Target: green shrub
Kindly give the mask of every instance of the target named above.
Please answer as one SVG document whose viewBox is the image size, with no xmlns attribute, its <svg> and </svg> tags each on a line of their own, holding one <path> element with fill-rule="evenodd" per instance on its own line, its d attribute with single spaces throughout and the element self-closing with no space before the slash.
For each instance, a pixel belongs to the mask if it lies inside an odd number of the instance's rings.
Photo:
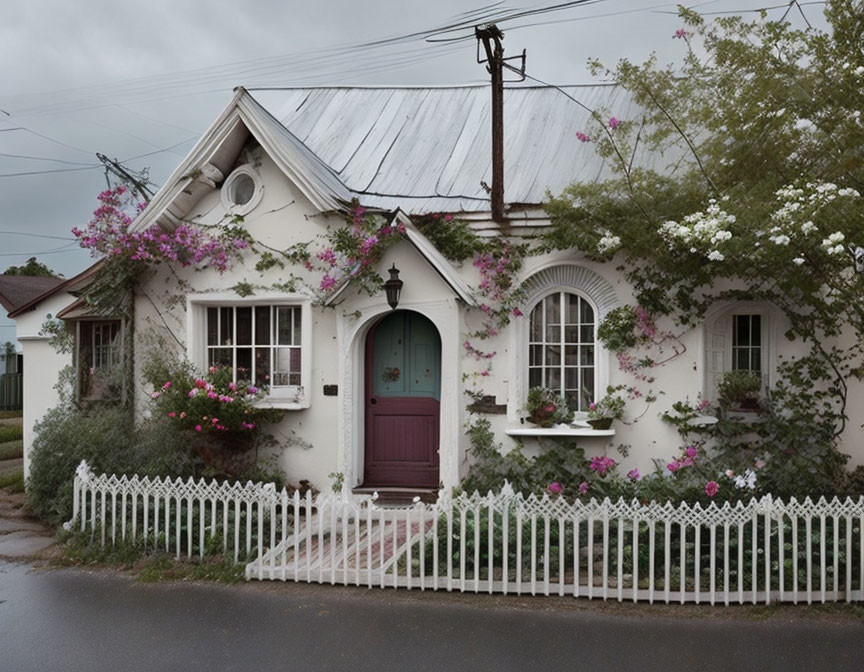
<svg viewBox="0 0 864 672">
<path fill-rule="evenodd" d="M 23 456 L 23 440 L 18 440 L 16 441 L 11 441 L 3 443 L 0 443 L 0 460 L 6 460 L 20 458 Z"/>
</svg>

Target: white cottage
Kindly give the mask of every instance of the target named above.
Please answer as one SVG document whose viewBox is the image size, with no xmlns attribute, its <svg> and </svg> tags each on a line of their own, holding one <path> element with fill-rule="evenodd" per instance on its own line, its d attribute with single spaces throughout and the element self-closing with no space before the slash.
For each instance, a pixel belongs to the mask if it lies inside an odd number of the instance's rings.
<svg viewBox="0 0 864 672">
<path fill-rule="evenodd" d="M 659 417 L 677 400 L 715 397 L 717 377 L 733 367 L 733 353 L 771 380 L 779 356 L 797 354 L 799 346 L 784 339 L 783 317 L 767 305 L 745 302 L 715 306 L 704 325 L 681 336 L 679 356 L 655 371 L 659 401 L 627 412 L 641 420 L 602 431 L 580 426 L 543 429 L 523 422 L 528 387 L 541 384 L 566 395 L 581 414 L 610 385 L 632 381 L 597 339 L 597 325 L 612 308 L 633 302 L 632 291 L 613 264 L 594 264 L 575 251 L 528 257 L 518 279 L 525 293 L 521 316 L 482 345 L 497 355 L 481 362 L 465 345 L 466 336 L 481 325 L 476 268 L 449 262 L 411 222 L 419 216 L 445 212 L 464 219 L 481 235 L 522 239 L 550 223 L 541 206 L 548 191 L 559 193 L 569 182 L 598 180 L 608 174 L 603 159 L 574 135 L 588 124 L 588 113 L 552 87 L 508 88 L 505 99 L 505 223 L 492 222 L 488 186 L 491 182 L 489 87 L 468 87 L 306 88 L 250 93 L 242 88 L 165 183 L 134 227 L 141 229 L 156 224 L 169 229 L 181 221 L 218 227 L 237 214 L 254 238 L 278 250 L 317 239 L 331 227 L 342 226 L 352 200 L 406 228 L 401 240 L 387 249 L 377 268 L 383 278 L 395 266 L 403 283 L 397 307 L 392 309 L 384 292 L 370 296 L 347 284 L 321 304 L 310 289 L 320 282 L 301 267 L 257 271 L 252 255 L 226 273 L 157 267 L 135 290 L 135 346 L 139 382 L 141 354 L 154 347 L 187 357 L 201 369 L 218 360 L 253 370 L 257 361 L 266 361 L 271 375 L 268 404 L 287 411 L 274 433 L 281 446 L 280 462 L 290 480 L 307 479 L 319 489 L 327 486 L 329 473 L 341 473 L 350 488 L 426 490 L 457 485 L 469 468 L 468 442 L 463 429 L 472 412 L 485 413 L 505 449 L 522 440 L 531 451 L 553 436 L 575 436 L 592 456 L 629 444 L 629 456 L 621 466 L 650 470 L 652 458 L 668 457 L 679 451 L 678 434 Z M 79 358 L 91 368 L 109 365 L 121 331 L 115 322 L 89 319 L 72 306 L 60 316 L 77 324 Z M 588 108 L 604 107 L 623 120 L 636 115 L 634 104 L 620 88 L 598 85 L 572 89 Z M 842 446 L 856 464 L 864 463 L 864 439 L 849 429 Z M 152 392 L 139 383 L 133 389 L 143 413 Z M 864 395 L 850 394 L 850 416 L 864 411 Z M 643 166 L 664 165 L 662 156 L 637 156 Z M 45 389 L 54 382 L 46 375 L 24 384 Z"/>
</svg>

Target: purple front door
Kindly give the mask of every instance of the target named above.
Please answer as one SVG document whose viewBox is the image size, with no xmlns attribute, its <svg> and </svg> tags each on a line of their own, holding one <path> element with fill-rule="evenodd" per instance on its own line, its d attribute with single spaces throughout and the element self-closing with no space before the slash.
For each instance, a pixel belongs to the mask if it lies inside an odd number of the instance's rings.
<svg viewBox="0 0 864 672">
<path fill-rule="evenodd" d="M 439 480 L 440 366 L 440 338 L 434 325 L 422 315 L 408 311 L 397 311 L 380 320 L 371 330 L 366 339 L 365 390 L 365 440 L 364 487 L 437 487 Z"/>
</svg>

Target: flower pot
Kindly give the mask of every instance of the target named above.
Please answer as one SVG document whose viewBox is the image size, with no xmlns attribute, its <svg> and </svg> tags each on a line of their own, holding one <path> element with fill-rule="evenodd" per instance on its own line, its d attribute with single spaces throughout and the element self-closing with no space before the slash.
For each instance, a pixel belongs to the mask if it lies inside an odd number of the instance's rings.
<svg viewBox="0 0 864 672">
<path fill-rule="evenodd" d="M 597 418 L 595 419 L 588 419 L 587 422 L 593 429 L 598 430 L 607 430 L 611 428 L 613 420 L 613 418 Z"/>
</svg>

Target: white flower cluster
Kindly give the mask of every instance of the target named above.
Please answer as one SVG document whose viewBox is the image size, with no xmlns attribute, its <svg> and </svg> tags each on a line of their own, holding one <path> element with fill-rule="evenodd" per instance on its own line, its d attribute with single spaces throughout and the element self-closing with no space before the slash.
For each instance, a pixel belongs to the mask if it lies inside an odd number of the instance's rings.
<svg viewBox="0 0 864 672">
<path fill-rule="evenodd" d="M 620 237 L 612 234 L 607 230 L 597 243 L 597 249 L 600 254 L 604 254 L 616 250 L 620 247 L 621 243 Z"/>
<path fill-rule="evenodd" d="M 754 490 L 756 486 L 756 473 L 750 469 L 746 469 L 744 474 L 739 474 L 734 477 L 734 483 L 737 488 L 742 489 L 746 488 L 752 490 Z"/>
<path fill-rule="evenodd" d="M 830 255 L 834 255 L 841 254 L 845 249 L 844 245 L 842 244 L 845 239 L 845 235 L 841 232 L 838 231 L 830 235 L 822 241 L 822 248 Z"/>
<path fill-rule="evenodd" d="M 658 231 L 665 240 L 671 249 L 678 247 L 687 247 L 693 254 L 700 250 L 709 250 L 706 257 L 712 261 L 723 261 L 726 257 L 715 247 L 731 239 L 733 235 L 729 228 L 736 220 L 735 216 L 722 210 L 715 200 L 711 198 L 705 212 L 698 212 L 685 216 L 681 223 L 671 220 L 663 223 Z"/>
</svg>

